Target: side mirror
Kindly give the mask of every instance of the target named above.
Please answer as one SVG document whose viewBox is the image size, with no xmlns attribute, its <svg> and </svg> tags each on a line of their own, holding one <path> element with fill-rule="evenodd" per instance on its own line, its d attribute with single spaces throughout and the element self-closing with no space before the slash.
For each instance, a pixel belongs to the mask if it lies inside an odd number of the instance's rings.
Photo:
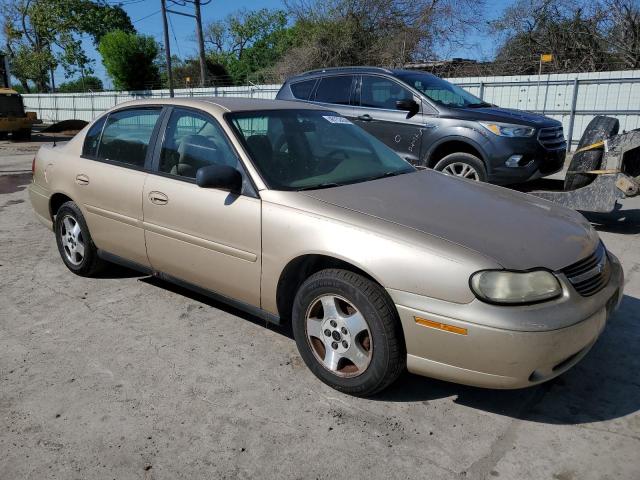
<svg viewBox="0 0 640 480">
<path fill-rule="evenodd" d="M 404 99 L 396 101 L 396 109 L 406 111 L 408 112 L 407 118 L 410 118 L 416 114 L 419 110 L 419 104 L 415 100 L 411 99 Z"/>
<path fill-rule="evenodd" d="M 216 188 L 226 190 L 228 190 L 233 193 L 240 193 L 242 186 L 242 174 L 236 169 L 227 165 L 210 165 L 198 169 L 196 173 L 196 184 L 202 188 Z"/>
</svg>

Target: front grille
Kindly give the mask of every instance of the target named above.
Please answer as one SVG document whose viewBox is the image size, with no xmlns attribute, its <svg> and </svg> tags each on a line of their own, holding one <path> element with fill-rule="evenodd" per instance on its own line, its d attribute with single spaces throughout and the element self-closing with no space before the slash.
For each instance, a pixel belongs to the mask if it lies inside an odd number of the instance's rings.
<svg viewBox="0 0 640 480">
<path fill-rule="evenodd" d="M 566 149 L 566 143 L 563 132 L 563 126 L 557 126 L 555 127 L 549 127 L 541 128 L 538 134 L 538 140 L 546 149 L 553 150 Z"/>
<path fill-rule="evenodd" d="M 610 275 L 610 266 L 604 245 L 600 243 L 596 250 L 589 256 L 561 270 L 575 289 L 579 293 L 583 296 L 590 296 L 600 291 L 608 282 Z"/>
</svg>

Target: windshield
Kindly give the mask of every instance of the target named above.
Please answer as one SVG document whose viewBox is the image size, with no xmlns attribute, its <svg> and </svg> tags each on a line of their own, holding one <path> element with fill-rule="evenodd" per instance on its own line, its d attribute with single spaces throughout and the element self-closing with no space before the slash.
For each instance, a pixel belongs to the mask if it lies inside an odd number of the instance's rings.
<svg viewBox="0 0 640 480">
<path fill-rule="evenodd" d="M 471 107 L 490 106 L 490 104 L 481 100 L 460 87 L 439 78 L 433 75 L 420 73 L 402 73 L 397 76 L 407 84 L 421 92 L 429 99 L 441 105 L 458 108 Z"/>
<path fill-rule="evenodd" d="M 412 166 L 379 141 L 336 113 L 325 111 L 303 110 L 274 110 L 255 112 L 244 112 L 227 115 L 232 125 L 245 145 L 253 161 L 269 188 L 277 190 L 303 190 L 325 188 L 364 181 L 416 171 Z"/>
</svg>

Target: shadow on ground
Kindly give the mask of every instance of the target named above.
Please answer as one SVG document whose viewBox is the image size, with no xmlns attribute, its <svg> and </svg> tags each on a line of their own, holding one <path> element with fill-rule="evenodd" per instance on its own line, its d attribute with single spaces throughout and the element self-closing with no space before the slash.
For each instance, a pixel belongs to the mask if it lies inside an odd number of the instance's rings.
<svg viewBox="0 0 640 480">
<path fill-rule="evenodd" d="M 598 231 L 623 234 L 635 234 L 640 233 L 640 209 L 622 209 L 619 204 L 613 212 L 605 214 L 591 213 L 583 212 L 583 214 L 593 225 Z"/>
</svg>

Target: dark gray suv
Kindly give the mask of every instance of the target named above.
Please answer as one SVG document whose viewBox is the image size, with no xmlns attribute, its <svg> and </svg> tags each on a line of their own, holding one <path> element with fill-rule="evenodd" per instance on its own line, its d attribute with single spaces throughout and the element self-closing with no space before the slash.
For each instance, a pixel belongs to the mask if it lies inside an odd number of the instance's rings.
<svg viewBox="0 0 640 480">
<path fill-rule="evenodd" d="M 311 71 L 288 79 L 277 94 L 278 99 L 311 102 L 326 106 L 348 118 L 384 142 L 413 164 L 431 167 L 449 174 L 500 184 L 518 183 L 554 173 L 562 168 L 566 150 L 566 144 L 561 123 L 544 116 L 523 111 L 501 108 L 483 101 L 459 87 L 428 73 L 421 72 L 370 67 L 343 67 Z"/>
</svg>

